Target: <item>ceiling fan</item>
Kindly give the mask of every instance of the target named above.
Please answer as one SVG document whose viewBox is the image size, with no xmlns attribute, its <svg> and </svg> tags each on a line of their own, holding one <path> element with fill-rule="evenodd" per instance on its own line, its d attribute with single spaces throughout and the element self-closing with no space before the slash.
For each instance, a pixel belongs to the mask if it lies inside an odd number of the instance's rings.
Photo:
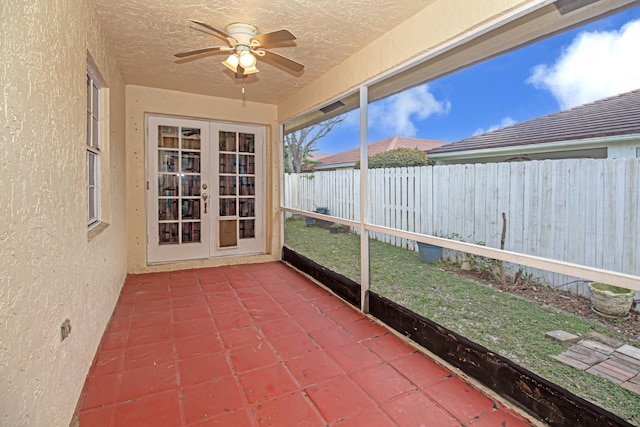
<svg viewBox="0 0 640 427">
<path fill-rule="evenodd" d="M 256 66 L 258 56 L 268 61 L 283 66 L 295 72 L 299 72 L 304 69 L 304 65 L 291 59 L 267 49 L 267 47 L 293 41 L 297 38 L 287 29 L 283 29 L 258 35 L 258 30 L 254 25 L 243 23 L 233 23 L 226 26 L 224 32 L 202 21 L 190 19 L 191 22 L 211 32 L 203 31 L 206 33 L 221 37 L 227 42 L 228 46 L 215 46 L 174 54 L 179 58 L 185 58 L 200 55 L 207 53 L 226 52 L 230 53 L 227 59 L 221 62 L 236 74 L 236 79 L 259 72 Z"/>
</svg>

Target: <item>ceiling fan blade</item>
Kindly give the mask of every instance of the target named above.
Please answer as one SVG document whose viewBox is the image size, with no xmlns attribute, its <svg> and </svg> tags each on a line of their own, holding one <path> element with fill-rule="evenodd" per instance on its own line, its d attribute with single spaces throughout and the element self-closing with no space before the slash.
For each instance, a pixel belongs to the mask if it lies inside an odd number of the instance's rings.
<svg viewBox="0 0 640 427">
<path fill-rule="evenodd" d="M 223 49 L 223 47 L 217 46 L 215 47 L 209 47 L 191 51 L 185 52 L 176 53 L 175 56 L 179 58 L 183 58 L 195 55 L 197 55 L 210 52 L 214 52 L 219 51 Z"/>
<path fill-rule="evenodd" d="M 296 38 L 289 30 L 285 29 L 279 30 L 267 33 L 261 34 L 251 38 L 250 41 L 252 43 L 255 41 L 259 43 L 258 46 L 263 47 L 273 44 L 296 40 Z"/>
<path fill-rule="evenodd" d="M 225 39 L 233 39 L 230 35 L 225 32 L 214 27 L 204 22 L 192 19 L 189 19 L 191 22 L 201 26 L 221 36 Z"/>
<path fill-rule="evenodd" d="M 304 69 L 304 65 L 277 53 L 264 49 L 260 49 L 259 51 L 264 53 L 264 58 L 268 61 L 270 61 L 276 64 L 281 65 L 295 72 L 299 72 Z"/>
</svg>

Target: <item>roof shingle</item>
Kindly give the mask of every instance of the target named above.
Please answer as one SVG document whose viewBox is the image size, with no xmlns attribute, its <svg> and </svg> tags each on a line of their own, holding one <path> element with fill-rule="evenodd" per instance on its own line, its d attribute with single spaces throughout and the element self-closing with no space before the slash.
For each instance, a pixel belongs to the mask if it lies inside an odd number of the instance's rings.
<svg viewBox="0 0 640 427">
<path fill-rule="evenodd" d="M 640 133 L 640 89 L 603 99 L 545 116 L 526 121 L 490 132 L 463 139 L 459 141 L 432 149 L 427 154 L 435 154 L 523 145 L 566 141 Z"/>
</svg>

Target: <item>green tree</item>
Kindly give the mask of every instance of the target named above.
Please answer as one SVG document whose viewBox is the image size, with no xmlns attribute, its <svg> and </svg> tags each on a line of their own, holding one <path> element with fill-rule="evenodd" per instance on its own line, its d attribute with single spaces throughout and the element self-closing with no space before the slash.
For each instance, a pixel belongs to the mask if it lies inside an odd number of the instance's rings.
<svg viewBox="0 0 640 427">
<path fill-rule="evenodd" d="M 310 164 L 317 163 L 309 160 L 309 155 L 316 150 L 315 146 L 318 141 L 329 133 L 336 125 L 344 120 L 345 116 L 341 115 L 317 124 L 309 126 L 299 130 L 285 134 L 284 139 L 285 172 L 290 173 L 301 173 L 303 164 Z"/>
<path fill-rule="evenodd" d="M 398 148 L 393 150 L 388 151 L 371 156 L 368 159 L 368 165 L 369 169 L 384 168 L 409 167 L 433 165 L 434 161 L 428 159 L 426 152 L 416 148 Z M 360 163 L 358 162 L 355 167 L 360 169 Z"/>
</svg>

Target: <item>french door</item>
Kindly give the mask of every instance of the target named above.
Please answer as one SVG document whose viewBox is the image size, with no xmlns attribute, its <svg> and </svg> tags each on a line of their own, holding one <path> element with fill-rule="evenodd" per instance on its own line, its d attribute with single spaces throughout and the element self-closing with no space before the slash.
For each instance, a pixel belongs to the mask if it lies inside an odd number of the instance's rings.
<svg viewBox="0 0 640 427">
<path fill-rule="evenodd" d="M 265 245 L 264 218 L 264 127 L 248 125 L 236 125 L 198 120 L 153 116 L 148 116 L 147 157 L 147 255 L 149 263 L 227 256 L 237 256 L 264 252 Z"/>
</svg>

